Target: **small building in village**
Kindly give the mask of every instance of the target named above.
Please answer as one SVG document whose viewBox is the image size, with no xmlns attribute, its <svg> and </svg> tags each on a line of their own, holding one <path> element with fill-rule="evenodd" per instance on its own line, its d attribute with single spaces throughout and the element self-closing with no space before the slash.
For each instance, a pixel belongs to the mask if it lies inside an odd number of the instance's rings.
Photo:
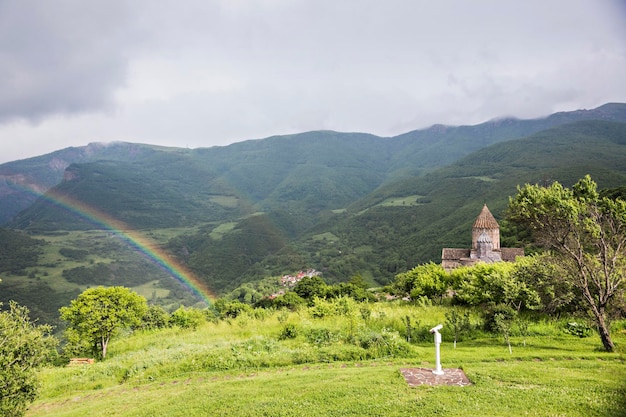
<svg viewBox="0 0 626 417">
<path fill-rule="evenodd" d="M 494 217 L 485 204 L 475 221 L 472 228 L 472 247 L 467 249 L 455 248 L 444 248 L 442 251 L 442 266 L 448 271 L 461 266 L 469 266 L 481 262 L 489 263 L 502 261 L 513 262 L 519 256 L 524 256 L 524 252 L 523 248 L 500 248 L 500 234 L 499 225 Z"/>
</svg>

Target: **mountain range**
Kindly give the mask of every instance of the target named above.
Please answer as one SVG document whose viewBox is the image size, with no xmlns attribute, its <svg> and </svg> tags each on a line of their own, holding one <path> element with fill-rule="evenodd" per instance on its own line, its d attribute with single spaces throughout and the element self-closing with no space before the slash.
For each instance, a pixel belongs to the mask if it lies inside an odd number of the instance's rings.
<svg viewBox="0 0 626 417">
<path fill-rule="evenodd" d="M 320 270 L 328 283 L 341 282 L 359 274 L 371 285 L 385 285 L 398 273 L 428 261 L 440 262 L 441 247 L 465 247 L 471 242 L 470 225 L 485 202 L 497 218 L 502 219 L 509 198 L 520 184 L 558 181 L 568 186 L 587 173 L 603 188 L 617 188 L 626 185 L 626 104 L 613 103 L 591 110 L 558 113 L 537 120 L 500 119 L 473 126 L 435 126 L 384 139 L 370 134 L 319 131 L 240 142 L 228 146 L 194 149 L 171 148 L 120 142 L 63 149 L 46 155 L 0 165 L 0 216 L 5 242 L 33 239 L 27 262 L 4 263 L 0 253 L 0 300 L 12 297 L 28 301 L 28 293 L 51 292 L 59 296 L 42 311 L 42 316 L 88 285 L 128 282 L 136 287 L 151 286 L 150 296 L 156 301 L 174 303 L 189 300 L 168 281 L 167 275 L 117 247 L 93 241 L 93 235 L 107 226 L 75 208 L 86 207 L 128 229 L 150 236 L 218 295 L 247 286 L 262 279 L 309 268 Z M 518 244 L 518 237 L 503 224 L 503 243 Z M 76 201 L 74 209 L 57 201 Z M 39 258 L 33 260 L 33 247 L 39 248 Z M 22 259 L 12 251 L 11 259 Z"/>
</svg>

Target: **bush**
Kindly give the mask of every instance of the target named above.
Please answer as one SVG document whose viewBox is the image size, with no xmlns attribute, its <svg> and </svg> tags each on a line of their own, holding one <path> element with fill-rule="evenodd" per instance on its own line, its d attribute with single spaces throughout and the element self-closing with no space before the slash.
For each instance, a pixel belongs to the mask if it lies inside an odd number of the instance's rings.
<svg viewBox="0 0 626 417">
<path fill-rule="evenodd" d="M 584 338 L 589 337 L 592 333 L 592 329 L 588 325 L 584 323 L 572 322 L 568 322 L 565 327 L 565 332 L 572 335 L 580 338 Z"/>
<path fill-rule="evenodd" d="M 339 334 L 332 331 L 332 330 L 325 328 L 318 328 L 316 329 L 311 329 L 307 332 L 306 336 L 308 341 L 313 344 L 317 346 L 326 346 L 340 340 Z"/>
<path fill-rule="evenodd" d="M 420 265 L 407 272 L 399 274 L 395 277 L 395 281 L 391 286 L 392 291 L 395 295 L 402 296 L 409 296 L 413 299 L 418 299 L 423 297 L 429 300 L 436 299 L 440 302 L 446 294 L 450 285 L 450 277 L 440 264 L 430 263 Z"/>
<path fill-rule="evenodd" d="M 365 360 L 371 357 L 366 350 L 359 346 L 348 344 L 338 344 L 328 347 L 323 347 L 319 349 L 319 360 L 324 362 L 343 361 L 352 361 Z"/>
<path fill-rule="evenodd" d="M 405 341 L 401 339 L 397 332 L 390 331 L 385 329 L 379 332 L 368 329 L 363 329 L 356 337 L 358 345 L 369 351 L 370 357 L 375 358 L 394 356 L 402 357 L 407 355 L 410 350 L 408 345 Z"/>
<path fill-rule="evenodd" d="M 24 415 L 28 404 L 35 399 L 37 392 L 37 384 L 35 368 L 46 361 L 49 353 L 57 344 L 57 340 L 49 335 L 52 327 L 46 325 L 38 326 L 32 323 L 28 315 L 28 309 L 11 302 L 8 311 L 0 311 L 0 415 L 10 417 Z"/>
<path fill-rule="evenodd" d="M 169 324 L 169 315 L 163 307 L 155 305 L 150 305 L 146 313 L 142 319 L 142 322 L 140 326 L 143 329 L 159 329 L 167 327 Z"/>
<path fill-rule="evenodd" d="M 186 308 L 182 306 L 172 313 L 170 317 L 170 324 L 178 326 L 183 329 L 191 329 L 195 330 L 200 324 L 204 319 L 204 314 L 200 310 L 192 308 Z"/>
<path fill-rule="evenodd" d="M 315 297 L 312 301 L 313 305 L 309 309 L 311 316 L 315 318 L 322 319 L 326 317 L 332 316 L 336 314 L 336 307 L 335 303 L 326 300 L 321 298 Z"/>
<path fill-rule="evenodd" d="M 513 308 L 503 304 L 499 304 L 491 307 L 485 311 L 484 316 L 484 329 L 489 332 L 499 333 L 501 330 L 501 323 L 511 323 L 515 320 L 516 312 Z"/>
<path fill-rule="evenodd" d="M 372 311 L 370 307 L 367 305 L 365 304 L 360 306 L 359 310 L 361 317 L 364 321 L 368 321 L 371 317 L 372 315 Z"/>
<path fill-rule="evenodd" d="M 298 329 L 296 325 L 291 323 L 287 324 L 283 327 L 279 336 L 279 340 L 294 339 L 298 336 Z"/>
<path fill-rule="evenodd" d="M 234 318 L 238 317 L 241 313 L 252 313 L 252 307 L 237 300 L 232 301 L 228 301 L 222 298 L 215 302 L 214 307 L 220 314 L 221 318 Z"/>
<path fill-rule="evenodd" d="M 307 301 L 300 296 L 295 292 L 291 291 L 277 297 L 273 301 L 273 306 L 277 308 L 286 308 L 292 311 L 295 311 L 305 306 Z"/>
</svg>

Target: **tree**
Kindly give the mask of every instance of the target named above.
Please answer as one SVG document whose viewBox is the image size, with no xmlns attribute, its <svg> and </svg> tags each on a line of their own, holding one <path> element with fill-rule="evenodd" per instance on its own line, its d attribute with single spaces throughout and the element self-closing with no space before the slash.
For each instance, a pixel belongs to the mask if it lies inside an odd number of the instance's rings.
<svg viewBox="0 0 626 417">
<path fill-rule="evenodd" d="M 273 300 L 272 305 L 279 309 L 282 308 L 286 308 L 290 310 L 295 311 L 301 307 L 306 305 L 306 301 L 293 291 L 289 291 L 289 292 L 277 297 Z"/>
<path fill-rule="evenodd" d="M 113 287 L 105 287 L 101 287 L 87 289 L 67 306 L 60 309 L 61 318 L 69 323 L 69 330 L 77 335 L 82 340 L 87 342 L 97 350 L 98 350 L 102 359 L 106 357 L 108 344 L 115 331 L 121 328 L 136 326 L 140 325 L 143 317 L 146 313 L 148 308 L 146 299 L 127 288 L 119 286 Z"/>
<path fill-rule="evenodd" d="M 474 265 L 457 268 L 451 274 L 455 276 L 456 288 L 456 298 L 470 305 L 478 305 L 485 306 L 491 304 L 503 304 L 520 311 L 524 309 L 532 310 L 539 306 L 540 300 L 538 293 L 526 283 L 519 280 L 515 274 L 516 264 L 507 262 L 485 263 L 481 262 Z"/>
<path fill-rule="evenodd" d="M 10 417 L 24 415 L 27 405 L 35 399 L 37 392 L 37 382 L 35 369 L 44 362 L 52 350 L 57 344 L 57 340 L 50 335 L 52 328 L 48 325 L 37 325 L 30 321 L 27 308 L 19 305 L 12 301 L 9 305 L 9 311 L 0 311 L 0 415 Z"/>
<path fill-rule="evenodd" d="M 327 295 L 328 287 L 322 278 L 318 276 L 303 277 L 294 287 L 294 292 L 304 299 L 306 299 L 311 304 L 313 299 L 316 297 L 324 298 Z"/>
<path fill-rule="evenodd" d="M 623 289 L 626 271 L 626 202 L 618 198 L 614 199 L 599 196 L 597 185 L 588 174 L 568 190 L 556 181 L 548 187 L 527 184 L 523 187 L 518 187 L 517 195 L 510 199 L 508 217 L 513 221 L 526 227 L 531 230 L 533 238 L 537 243 L 550 251 L 553 261 L 566 271 L 566 276 L 578 290 L 594 318 L 605 350 L 613 352 L 614 348 L 607 318 L 607 310 Z"/>
<path fill-rule="evenodd" d="M 445 314 L 447 327 L 451 328 L 454 336 L 453 347 L 456 348 L 457 342 L 462 334 L 463 333 L 471 329 L 470 312 L 466 310 L 462 315 L 458 308 L 453 308 L 446 313 Z"/>
<path fill-rule="evenodd" d="M 559 315 L 563 312 L 571 311 L 579 308 L 580 299 L 576 297 L 575 290 L 571 280 L 563 279 L 564 273 L 559 267 L 550 261 L 550 257 L 544 253 L 535 255 L 522 257 L 517 259 L 514 265 L 513 275 L 515 279 L 525 284 L 537 293 L 540 300 L 540 310 L 551 315 Z"/>
<path fill-rule="evenodd" d="M 413 299 L 417 299 L 423 296 L 432 299 L 435 297 L 442 301 L 450 286 L 450 277 L 441 265 L 430 262 L 430 263 L 419 265 L 407 272 L 396 275 L 395 280 L 391 287 L 394 294 L 402 296 L 409 296 Z"/>
<path fill-rule="evenodd" d="M 229 300 L 221 298 L 214 303 L 214 307 L 222 318 L 236 318 L 242 314 L 246 313 L 250 313 L 254 310 L 250 305 L 243 303 L 238 300 Z"/>
<path fill-rule="evenodd" d="M 170 316 L 166 310 L 162 307 L 158 305 L 150 305 L 147 310 L 142 319 L 141 326 L 142 329 L 161 329 L 169 326 Z"/>
<path fill-rule="evenodd" d="M 375 301 L 375 296 L 371 293 L 362 287 L 349 282 L 343 282 L 333 285 L 327 286 L 326 294 L 327 298 L 339 298 L 343 296 L 347 296 L 352 298 L 357 301 Z"/>
<path fill-rule="evenodd" d="M 196 330 L 199 325 L 204 321 L 204 316 L 201 310 L 193 308 L 188 308 L 181 306 L 171 314 L 170 319 L 170 323 L 179 327 L 183 329 L 191 329 Z"/>
<path fill-rule="evenodd" d="M 502 334 L 508 347 L 510 355 L 512 353 L 512 349 L 510 341 L 510 336 L 512 325 L 519 313 L 507 305 L 502 304 L 493 306 L 490 310 L 486 312 L 486 322 L 485 324 L 488 330 Z"/>
</svg>

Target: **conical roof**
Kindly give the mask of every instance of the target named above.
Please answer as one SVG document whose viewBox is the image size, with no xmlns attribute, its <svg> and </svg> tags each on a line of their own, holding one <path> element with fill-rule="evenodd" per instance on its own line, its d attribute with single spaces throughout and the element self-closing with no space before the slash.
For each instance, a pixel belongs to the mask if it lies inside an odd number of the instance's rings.
<svg viewBox="0 0 626 417">
<path fill-rule="evenodd" d="M 496 220 L 489 210 L 486 203 L 481 211 L 481 212 L 476 219 L 474 223 L 473 228 L 478 229 L 499 229 L 499 226 Z"/>
</svg>

